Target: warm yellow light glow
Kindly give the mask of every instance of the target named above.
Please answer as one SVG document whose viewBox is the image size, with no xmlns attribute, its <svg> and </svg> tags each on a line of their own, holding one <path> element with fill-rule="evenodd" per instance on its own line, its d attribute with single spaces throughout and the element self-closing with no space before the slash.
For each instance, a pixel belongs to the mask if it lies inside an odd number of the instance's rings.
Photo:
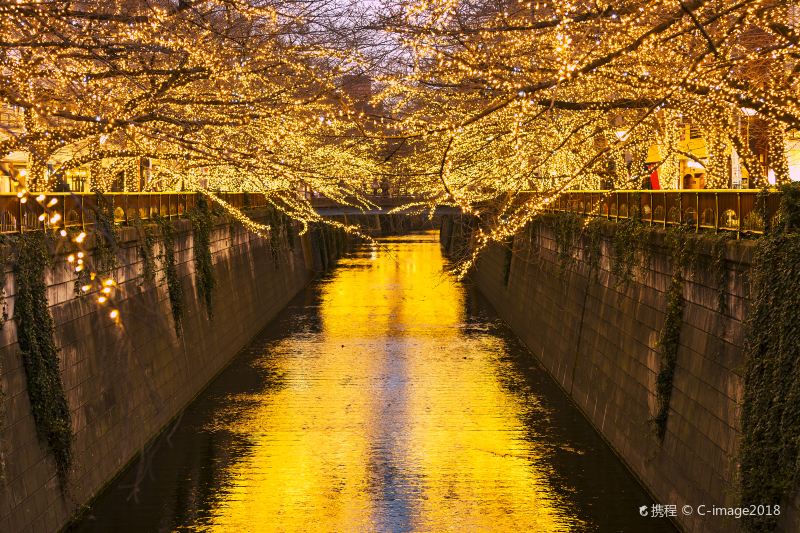
<svg viewBox="0 0 800 533">
<path fill-rule="evenodd" d="M 382 467 L 408 479 L 396 484 L 395 501 L 403 501 L 417 531 L 444 531 L 456 524 L 462 531 L 562 531 L 582 529 L 583 525 L 548 482 L 548 473 L 537 459 L 543 451 L 520 436 L 526 409 L 497 377 L 497 356 L 504 348 L 500 339 L 477 334 L 463 335 L 465 290 L 441 273 L 443 262 L 435 234 L 426 235 L 427 244 L 410 244 L 420 236 L 392 239 L 375 250 L 374 259 L 367 253 L 344 260 L 332 279 L 324 285 L 318 308 L 321 330 L 276 342 L 259 364 L 282 378 L 279 385 L 258 393 L 240 394 L 234 417 L 222 412 L 212 428 L 247 439 L 249 452 L 225 468 L 226 490 L 215 499 L 205 529 L 229 531 L 280 530 L 371 531 L 393 529 L 382 522 L 375 500 L 384 501 L 377 445 L 391 446 L 393 463 Z M 398 378 L 385 384 L 387 373 Z M 325 406 L 319 409 L 298 408 L 309 405 Z"/>
<path fill-rule="evenodd" d="M 478 248 L 512 235 L 569 189 L 639 188 L 646 182 L 645 164 L 656 165 L 660 187 L 681 187 L 687 160 L 702 159 L 707 188 L 732 186 L 731 154 L 736 149 L 737 167 L 753 187 L 785 184 L 799 172 L 787 162 L 784 140 L 796 134 L 799 116 L 796 31 L 789 27 L 791 2 L 740 2 L 721 10 L 715 2 L 535 2 L 487 3 L 479 9 L 465 0 L 412 0 L 392 3 L 392 16 L 369 21 L 394 51 L 386 57 L 374 57 L 372 39 L 342 42 L 340 33 L 313 32 L 312 43 L 301 28 L 323 28 L 329 2 L 297 10 L 261 2 L 225 2 L 225 17 L 215 9 L 162 9 L 140 2 L 125 5 L 125 15 L 109 16 L 104 3 L 85 3 L 80 11 L 64 10 L 58 2 L 5 3 L 0 38 L 6 45 L 5 84 L 0 103 L 19 109 L 22 127 L 0 141 L 3 153 L 27 154 L 27 168 L 15 170 L 19 187 L 39 191 L 78 186 L 85 190 L 176 190 L 260 192 L 282 212 L 307 225 L 321 220 L 308 199 L 313 192 L 353 206 L 369 207 L 368 192 L 404 192 L 417 198 L 409 208 L 430 213 L 439 203 L 458 207 L 466 214 L 486 215 L 475 242 Z M 266 238 L 271 229 L 223 202 L 219 202 L 235 219 Z M 544 193 L 522 205 L 513 201 L 523 189 Z M 114 57 L 113 66 L 96 57 Z M 344 25 L 351 13 L 342 7 Z"/>
</svg>

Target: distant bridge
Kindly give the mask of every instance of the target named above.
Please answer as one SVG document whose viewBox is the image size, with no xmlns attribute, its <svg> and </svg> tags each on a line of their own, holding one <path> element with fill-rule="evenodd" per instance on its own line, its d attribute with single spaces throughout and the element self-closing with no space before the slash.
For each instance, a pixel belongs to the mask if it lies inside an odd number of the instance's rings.
<svg viewBox="0 0 800 533">
<path fill-rule="evenodd" d="M 363 215 L 379 215 L 388 214 L 391 210 L 421 201 L 418 197 L 408 196 L 395 196 L 365 195 L 359 199 L 349 198 L 350 205 L 343 204 L 325 197 L 311 198 L 311 204 L 317 213 L 324 216 Z M 449 206 L 436 206 L 435 215 L 450 214 L 458 214 L 460 209 Z M 356 207 L 352 204 L 365 204 L 364 209 Z M 399 214 L 404 213 L 400 210 Z"/>
</svg>

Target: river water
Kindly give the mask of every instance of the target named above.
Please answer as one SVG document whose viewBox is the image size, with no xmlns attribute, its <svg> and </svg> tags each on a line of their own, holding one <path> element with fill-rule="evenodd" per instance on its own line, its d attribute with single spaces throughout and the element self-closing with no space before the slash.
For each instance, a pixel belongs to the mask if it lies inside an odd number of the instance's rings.
<svg viewBox="0 0 800 533">
<path fill-rule="evenodd" d="M 94 503 L 73 530 L 138 532 L 159 531 L 674 531 L 668 521 L 639 517 L 639 507 L 654 503 L 586 421 L 480 296 L 443 272 L 444 261 L 434 232 L 381 240 L 383 246 L 362 245 L 342 260 L 331 274 L 308 287 L 187 409 Z"/>
</svg>

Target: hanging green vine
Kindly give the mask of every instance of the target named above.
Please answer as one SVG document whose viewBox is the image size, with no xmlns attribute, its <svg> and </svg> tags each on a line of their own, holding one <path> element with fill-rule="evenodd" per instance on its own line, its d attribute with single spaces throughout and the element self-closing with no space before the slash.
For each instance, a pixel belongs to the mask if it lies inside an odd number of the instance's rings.
<svg viewBox="0 0 800 533">
<path fill-rule="evenodd" d="M 541 217 L 534 217 L 528 224 L 528 234 L 529 260 L 531 261 L 540 259 L 541 245 L 541 226 L 542 222 Z"/>
<path fill-rule="evenodd" d="M 75 280 L 73 286 L 73 291 L 74 295 L 80 297 L 85 294 L 81 287 L 91 284 L 91 273 L 86 269 L 84 269 L 78 272 Z"/>
<path fill-rule="evenodd" d="M 678 227 L 668 229 L 665 239 L 665 243 L 670 253 L 672 271 L 672 275 L 667 292 L 667 304 L 664 323 L 658 343 L 660 354 L 659 369 L 656 380 L 656 388 L 657 410 L 654 421 L 658 438 L 663 441 L 666 431 L 666 427 L 673 387 L 674 375 L 677 363 L 680 335 L 683 323 L 684 295 L 684 272 L 692 260 L 695 244 L 693 238 L 687 237 L 686 229 Z"/>
<path fill-rule="evenodd" d="M 286 235 L 287 241 L 290 251 L 294 252 L 295 248 L 295 226 L 293 220 L 286 215 L 283 215 L 284 219 L 284 225 L 286 229 Z"/>
<path fill-rule="evenodd" d="M 162 232 L 163 242 L 163 263 L 164 273 L 168 288 L 168 293 L 176 334 L 179 338 L 182 333 L 182 320 L 184 311 L 182 282 L 178 275 L 175 254 L 174 231 L 171 222 L 167 219 L 159 217 L 157 220 Z"/>
<path fill-rule="evenodd" d="M 788 184 L 781 187 L 780 205 L 778 213 L 781 227 L 777 229 L 786 233 L 790 233 L 800 227 L 800 197 L 800 187 L 796 184 Z M 762 191 L 760 194 L 769 194 Z M 762 201 L 766 202 L 766 198 Z M 767 208 L 764 208 L 765 213 Z"/>
<path fill-rule="evenodd" d="M 6 393 L 0 385 L 0 482 L 4 482 L 6 478 L 5 445 L 5 437 L 6 403 Z M 0 319 L 0 330 L 4 327 L 9 318 L 7 296 L 5 288 L 7 280 L 6 277 L 6 269 L 8 265 L 8 248 L 4 252 L 4 256 L 0 266 L 2 269 L 2 278 L 0 281 L 2 285 L 0 292 L 0 298 L 2 309 L 2 316 Z M 0 246 L 6 247 L 6 242 L 4 238 L 0 238 Z M 3 375 L 3 362 L 0 358 L 0 375 Z"/>
<path fill-rule="evenodd" d="M 768 234 L 758 241 L 750 271 L 751 287 L 751 306 L 747 321 L 747 336 L 745 344 L 745 368 L 742 410 L 742 439 L 740 445 L 740 497 L 742 505 L 764 505 L 772 507 L 783 504 L 800 479 L 800 345 L 797 325 L 800 321 L 800 213 L 800 190 L 793 184 L 784 187 L 779 224 Z M 745 527 L 750 531 L 773 531 L 777 525 L 777 516 L 743 516 Z"/>
<path fill-rule="evenodd" d="M 503 276 L 503 282 L 506 287 L 508 286 L 510 279 L 511 267 L 513 259 L 513 252 L 514 238 L 510 237 L 504 241 L 503 245 L 504 253 Z"/>
<path fill-rule="evenodd" d="M 234 217 L 226 214 L 227 215 L 222 215 L 225 217 L 228 229 L 228 245 L 233 247 L 237 234 L 237 229 L 236 225 L 238 222 Z"/>
<path fill-rule="evenodd" d="M 573 252 L 576 239 L 580 234 L 583 223 L 582 219 L 578 216 L 572 213 L 566 212 L 560 212 L 551 215 L 547 215 L 544 219 L 551 225 L 556 246 L 556 253 L 560 269 L 559 276 L 562 280 L 572 264 L 575 260 Z"/>
<path fill-rule="evenodd" d="M 278 265 L 282 229 L 281 220 L 281 215 L 275 207 L 269 207 L 267 215 L 270 228 L 270 249 L 276 269 Z"/>
<path fill-rule="evenodd" d="M 767 233 L 771 228 L 771 224 L 772 222 L 767 215 L 767 202 L 769 194 L 769 189 L 763 187 L 756 196 L 753 213 L 754 211 L 757 216 L 755 227 L 749 229 L 762 229 Z M 761 228 L 757 228 L 760 224 Z"/>
<path fill-rule="evenodd" d="M 605 222 L 599 218 L 593 218 L 584 226 L 582 235 L 584 247 L 584 258 L 589 270 L 591 276 L 596 276 L 599 270 L 602 253 L 602 229 Z"/>
<path fill-rule="evenodd" d="M 202 298 L 209 318 L 213 318 L 213 294 L 216 284 L 213 266 L 211 248 L 211 235 L 214 225 L 212 214 L 205 196 L 199 194 L 196 207 L 189 215 L 193 226 L 193 245 L 195 269 L 195 274 L 198 296 Z"/>
<path fill-rule="evenodd" d="M 155 249 L 156 237 L 152 225 L 146 225 L 142 223 L 141 219 L 137 216 L 134 222 L 136 228 L 139 235 L 139 243 L 137 247 L 137 252 L 139 257 L 142 262 L 142 273 L 143 283 L 154 284 L 156 272 L 155 261 Z"/>
<path fill-rule="evenodd" d="M 727 243 L 730 238 L 730 233 L 723 232 L 711 237 L 712 245 L 710 252 L 710 262 L 707 269 L 710 273 L 712 281 L 717 291 L 717 312 L 723 315 L 727 313 L 727 288 L 729 271 L 726 265 L 726 253 Z"/>
<path fill-rule="evenodd" d="M 615 277 L 617 285 L 627 284 L 632 281 L 634 268 L 639 265 L 638 254 L 643 248 L 642 243 L 645 238 L 646 227 L 642 225 L 637 217 L 633 217 L 614 224 L 615 231 L 612 240 L 612 253 L 611 272 Z"/>
<path fill-rule="evenodd" d="M 30 232 L 19 235 L 17 250 L 17 259 L 14 268 L 16 292 L 14 317 L 17 325 L 17 336 L 26 375 L 27 387 L 33 416 L 39 438 L 47 444 L 55 459 L 57 476 L 64 491 L 72 457 L 72 439 L 70 415 L 59 368 L 58 350 L 54 341 L 54 323 L 49 311 L 46 294 L 45 269 L 50 261 L 44 234 L 40 232 Z"/>
<path fill-rule="evenodd" d="M 6 286 L 7 281 L 6 270 L 9 259 L 9 255 L 7 252 L 0 263 L 0 269 L 2 269 L 0 276 L 0 330 L 4 329 L 3 328 L 10 318 L 8 306 Z M 0 245 L 5 245 L 4 241 Z"/>
<path fill-rule="evenodd" d="M 95 269 L 99 274 L 111 274 L 117 267 L 117 260 L 118 240 L 114 222 L 114 216 L 113 207 L 106 197 L 100 192 L 96 192 L 95 197 L 95 206 L 93 207 L 94 217 L 94 227 L 95 247 L 94 251 Z"/>
</svg>

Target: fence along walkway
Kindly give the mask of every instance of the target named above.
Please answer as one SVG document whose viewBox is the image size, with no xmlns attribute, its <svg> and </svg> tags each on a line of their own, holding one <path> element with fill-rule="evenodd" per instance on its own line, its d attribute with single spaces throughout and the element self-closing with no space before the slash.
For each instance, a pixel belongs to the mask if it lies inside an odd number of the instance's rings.
<svg viewBox="0 0 800 533">
<path fill-rule="evenodd" d="M 66 193 L 53 193 L 27 194 L 21 197 L 15 194 L 0 194 L 0 233 L 15 233 L 38 230 L 54 227 L 85 227 L 94 223 L 94 214 L 98 207 L 98 196 L 94 193 Z M 176 192 L 154 193 L 103 193 L 102 196 L 113 214 L 116 223 L 129 223 L 137 217 L 143 221 L 160 217 L 169 218 L 180 217 L 189 211 L 196 205 L 198 192 Z M 260 193 L 213 193 L 219 198 L 236 208 L 263 207 L 269 205 L 266 196 Z"/>
<path fill-rule="evenodd" d="M 647 190 L 593 191 L 569 191 L 561 195 L 547 207 L 549 211 L 574 213 L 584 216 L 599 216 L 610 220 L 629 219 L 636 213 L 645 224 L 665 226 L 678 225 L 694 226 L 695 230 L 723 230 L 744 233 L 762 234 L 767 221 L 773 223 L 779 210 L 781 192 L 767 192 L 755 189 L 739 190 L 719 190 L 675 190 L 653 191 Z M 523 199 L 534 198 L 542 194 L 534 192 L 523 192 Z"/>
<path fill-rule="evenodd" d="M 549 211 L 571 212 L 584 216 L 599 216 L 614 220 L 630 218 L 637 208 L 642 221 L 651 225 L 692 225 L 697 230 L 726 230 L 741 233 L 763 233 L 766 221 L 773 222 L 779 209 L 780 193 L 755 190 L 733 190 L 599 191 L 567 191 L 547 207 Z M 28 194 L 21 197 L 15 194 L 0 194 L 0 233 L 16 233 L 54 227 L 84 227 L 92 224 L 97 204 L 97 195 L 93 193 L 65 193 Z M 128 223 L 137 217 L 142 220 L 152 219 L 158 216 L 167 218 L 178 217 L 192 209 L 197 201 L 197 192 L 175 192 L 151 193 L 104 193 L 103 197 L 113 212 L 116 223 Z M 266 195 L 259 193 L 220 193 L 214 194 L 234 208 L 262 207 L 270 205 Z M 415 201 L 414 197 L 364 197 L 376 205 L 392 207 Z M 325 198 L 314 198 L 310 200 L 315 208 L 328 208 L 339 204 Z M 519 194 L 519 200 L 535 199 L 546 194 L 528 191 Z"/>
</svg>

